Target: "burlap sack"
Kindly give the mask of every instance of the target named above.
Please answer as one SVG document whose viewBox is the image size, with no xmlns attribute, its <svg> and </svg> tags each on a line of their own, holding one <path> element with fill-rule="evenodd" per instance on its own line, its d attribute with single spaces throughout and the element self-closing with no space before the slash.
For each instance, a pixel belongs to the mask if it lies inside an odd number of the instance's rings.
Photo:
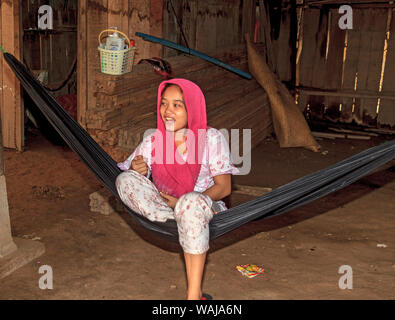
<svg viewBox="0 0 395 320">
<path fill-rule="evenodd" d="M 246 36 L 248 55 L 248 63 L 250 72 L 267 93 L 271 104 L 273 125 L 275 133 L 281 147 L 303 147 L 317 153 L 320 149 L 320 145 L 314 139 L 303 115 L 297 106 L 292 96 L 287 89 L 270 69 L 266 63 L 263 56 L 258 52 L 247 35 Z"/>
</svg>

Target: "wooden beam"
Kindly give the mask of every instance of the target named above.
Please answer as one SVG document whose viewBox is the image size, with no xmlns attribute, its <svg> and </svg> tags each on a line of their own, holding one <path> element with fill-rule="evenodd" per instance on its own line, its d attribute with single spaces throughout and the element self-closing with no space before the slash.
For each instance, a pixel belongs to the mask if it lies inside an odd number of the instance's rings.
<svg viewBox="0 0 395 320">
<path fill-rule="evenodd" d="M 79 0 L 78 3 L 78 22 L 77 55 L 77 120 L 82 127 L 86 129 L 86 122 L 87 100 L 87 92 L 88 88 L 87 83 L 87 20 L 87 0 Z"/>
<path fill-rule="evenodd" d="M 356 139 L 359 140 L 370 140 L 371 137 L 370 136 L 362 135 L 357 135 L 345 133 L 346 134 L 334 133 L 318 132 L 314 132 L 313 130 L 312 134 L 314 137 L 325 138 L 333 139 L 338 138 Z"/>
<path fill-rule="evenodd" d="M 22 151 L 24 142 L 24 115 L 21 96 L 21 89 L 19 81 L 15 76 L 13 72 L 7 64 L 2 61 L 1 78 L 1 96 L 0 101 L 1 105 L 0 109 L 3 132 L 3 143 L 4 147 L 13 148 Z M 21 34 L 20 11 L 20 1 L 1 1 L 1 42 L 6 52 L 14 55 L 17 59 L 21 60 Z"/>
<path fill-rule="evenodd" d="M 391 100 L 395 100 L 395 95 L 393 95 L 377 92 L 359 90 L 357 91 L 340 91 L 342 90 L 335 91 L 315 90 L 299 88 L 295 88 L 298 92 L 310 95 L 317 96 L 324 96 L 339 97 L 360 98 L 364 98 L 375 99 L 379 98 Z"/>
<path fill-rule="evenodd" d="M 347 0 L 349 1 L 341 0 L 306 0 L 304 4 L 304 5 L 309 6 L 334 5 L 338 5 L 336 6 L 345 5 L 351 5 L 353 6 L 359 4 L 368 4 L 373 5 L 389 3 L 391 1 L 387 0 Z"/>
<path fill-rule="evenodd" d="M 249 195 L 255 197 L 261 196 L 273 190 L 272 189 L 272 188 L 256 186 L 233 184 L 232 187 L 232 194 L 240 194 Z"/>
</svg>

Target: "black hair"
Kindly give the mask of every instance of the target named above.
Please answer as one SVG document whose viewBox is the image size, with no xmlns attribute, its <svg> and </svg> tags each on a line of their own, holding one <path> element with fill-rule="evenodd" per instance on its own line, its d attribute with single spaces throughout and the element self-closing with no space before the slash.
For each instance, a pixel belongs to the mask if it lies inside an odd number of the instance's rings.
<svg viewBox="0 0 395 320">
<path fill-rule="evenodd" d="M 182 94 L 183 94 L 183 90 L 182 89 L 178 84 L 172 83 L 166 83 L 161 93 L 161 97 L 163 97 L 163 95 L 166 89 L 168 89 L 170 87 L 175 86 L 179 88 Z"/>
</svg>

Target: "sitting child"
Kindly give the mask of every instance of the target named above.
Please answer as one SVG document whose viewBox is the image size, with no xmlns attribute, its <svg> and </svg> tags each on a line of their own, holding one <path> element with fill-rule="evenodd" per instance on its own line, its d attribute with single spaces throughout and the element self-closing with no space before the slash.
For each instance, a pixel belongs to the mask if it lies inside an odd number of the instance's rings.
<svg viewBox="0 0 395 320">
<path fill-rule="evenodd" d="M 117 164 L 124 172 L 117 177 L 116 186 L 121 199 L 129 208 L 151 220 L 164 222 L 168 219 L 175 219 L 178 228 L 179 240 L 184 252 L 188 285 L 187 299 L 202 299 L 201 285 L 206 256 L 209 246 L 209 223 L 215 213 L 228 209 L 222 199 L 231 193 L 231 175 L 239 173 L 238 169 L 232 164 L 228 144 L 222 133 L 218 130 L 207 126 L 206 106 L 204 96 L 199 87 L 191 81 L 183 79 L 172 79 L 161 83 L 158 90 L 157 121 L 157 130 L 152 134 L 146 136 L 133 153 L 124 162 Z M 153 183 L 149 180 L 152 172 Z"/>
</svg>

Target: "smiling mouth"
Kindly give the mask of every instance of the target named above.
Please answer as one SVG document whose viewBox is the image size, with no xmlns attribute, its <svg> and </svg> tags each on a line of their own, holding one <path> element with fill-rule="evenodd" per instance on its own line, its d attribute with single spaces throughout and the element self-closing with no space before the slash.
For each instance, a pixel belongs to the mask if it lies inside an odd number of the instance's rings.
<svg viewBox="0 0 395 320">
<path fill-rule="evenodd" d="M 173 118 L 168 117 L 164 117 L 163 119 L 165 123 L 167 123 L 171 124 L 175 122 L 175 119 Z"/>
<path fill-rule="evenodd" d="M 162 120 L 164 120 L 164 124 L 166 128 L 166 129 L 171 130 L 173 130 L 175 125 L 175 119 L 171 118 L 166 118 L 166 117 Z"/>
</svg>

